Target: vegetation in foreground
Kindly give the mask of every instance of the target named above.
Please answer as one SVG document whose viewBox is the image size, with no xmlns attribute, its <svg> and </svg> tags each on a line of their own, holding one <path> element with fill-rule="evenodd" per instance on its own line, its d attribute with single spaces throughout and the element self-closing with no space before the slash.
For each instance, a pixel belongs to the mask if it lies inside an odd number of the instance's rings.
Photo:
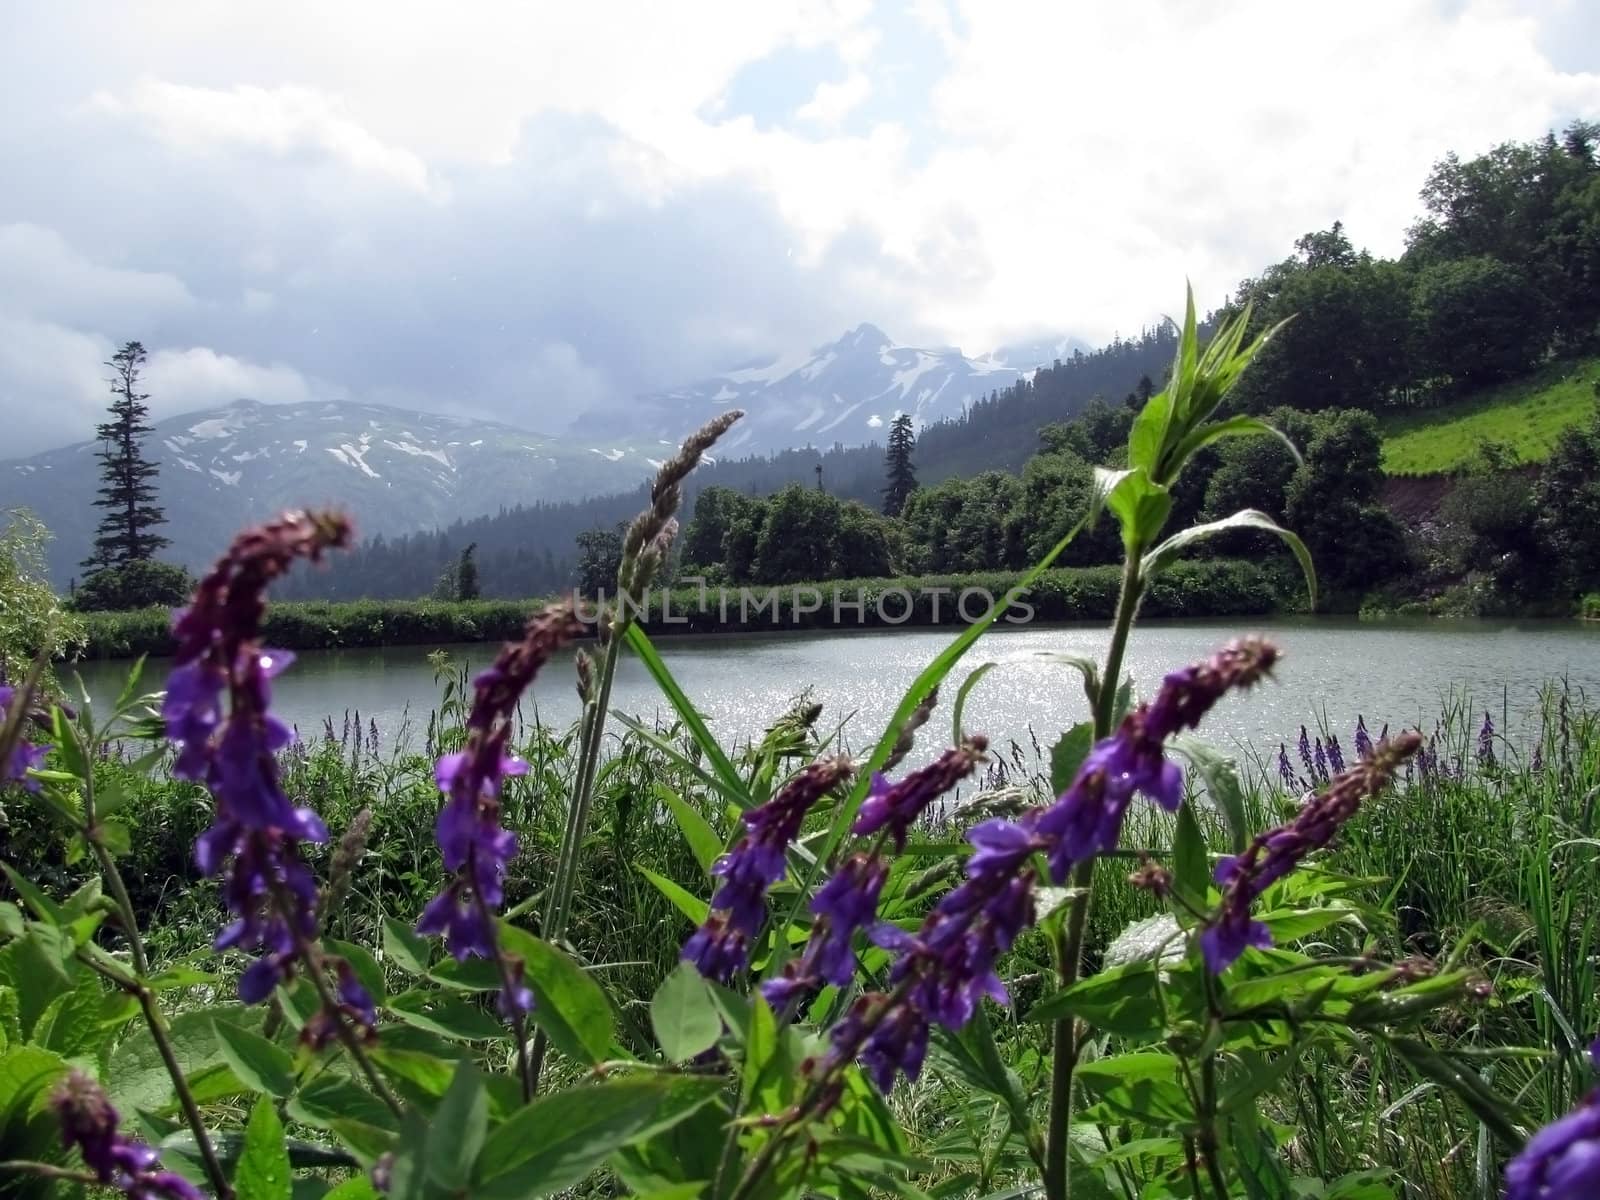
<svg viewBox="0 0 1600 1200">
<path fill-rule="evenodd" d="M 1594 1177 L 1586 1037 L 1595 1020 L 1593 807 L 1578 784 L 1596 774 L 1594 721 L 1560 699 L 1525 764 L 1495 733 L 1458 713 L 1438 731 L 1356 729 L 1348 757 L 1330 732 L 1280 752 L 1278 791 L 1190 735 L 1224 693 L 1261 684 L 1281 651 L 1248 639 L 1173 673 L 1136 705 L 1120 668 L 1143 592 L 1192 541 L 1251 527 L 1285 538 L 1310 573 L 1303 544 L 1256 511 L 1163 537 L 1178 474 L 1208 438 L 1268 431 L 1206 424 L 1248 359 L 1242 320 L 1200 353 L 1191 308 L 1170 390 L 1152 397 L 1130 437 L 1129 468 L 1100 477 L 1127 551 L 1107 661 L 1062 664 L 1082 674 L 1089 718 L 1063 732 L 1038 774 L 1006 780 L 999 751 L 961 722 L 965 684 L 938 704 L 937 691 L 986 626 L 972 625 L 919 675 L 877 744 L 859 760 L 810 738 L 816 714 L 800 710 L 744 751 L 718 745 L 624 604 L 577 668 L 585 709 L 569 759 L 537 737 L 532 761 L 510 756 L 522 688 L 579 625 L 568 608 L 546 609 L 471 687 L 451 683 L 411 792 L 437 787 L 439 873 L 405 880 L 428 901 L 347 942 L 331 932 L 365 884 L 375 811 L 359 810 L 334 842 L 307 771 L 358 779 L 372 747 L 328 746 L 280 770 L 286 735 L 268 717 L 269 679 L 288 664 L 259 640 L 264 587 L 298 557 L 317 558 L 349 539 L 338 515 L 293 513 L 241 536 L 178 621 L 179 654 L 154 728 L 132 683 L 110 714 L 49 712 L 44 736 L 31 721 L 33 679 L 6 695 L 0 759 L 31 805 L 23 832 L 45 845 L 6 873 L 21 903 L 0 908 L 5 1167 L 17 1192 L 108 1182 L 137 1197 L 336 1195 L 534 1197 L 584 1184 L 676 1197 L 1022 1194 L 1156 1198 L 1462 1196 L 1488 1193 L 1503 1162 L 1510 1200 L 1579 1200 Z M 597 799 L 628 761 L 604 754 L 610 682 L 624 645 L 644 662 L 683 723 L 679 740 L 624 722 L 647 751 L 648 796 L 624 784 L 617 805 L 695 862 L 678 877 L 618 859 L 612 878 L 638 874 L 696 929 L 663 980 L 661 940 L 581 945 L 579 885 L 607 851 Z M 142 733 L 171 740 L 193 810 L 195 862 L 232 918 L 212 945 L 243 954 L 233 1003 L 210 953 L 162 967 L 118 861 L 134 853 L 131 804 L 166 751 L 115 764 L 112 743 Z M 662 562 L 680 481 L 731 418 L 722 418 L 662 469 L 653 504 L 628 531 L 618 585 L 638 596 Z M 560 831 L 545 880 L 519 905 L 505 887 L 525 848 L 503 824 L 518 787 L 544 798 Z M 1381 827 L 1370 852 L 1405 869 L 1383 878 L 1339 869 L 1364 823 Z M 1001 786 L 953 815 L 940 799 L 985 766 Z M 926 767 L 899 769 L 915 738 L 946 748 Z M 1454 806 L 1470 846 L 1441 841 L 1437 813 Z M 87 881 L 41 877 L 64 847 Z M 1486 881 L 1465 892 L 1459 867 L 1482 852 Z M 608 975 L 641 966 L 648 1000 Z M 1521 909 L 1485 909 L 1496 886 Z M 1045 571 L 1076 528 L 1024 580 Z M 1444 926 L 1446 904 L 1472 924 Z"/>
</svg>

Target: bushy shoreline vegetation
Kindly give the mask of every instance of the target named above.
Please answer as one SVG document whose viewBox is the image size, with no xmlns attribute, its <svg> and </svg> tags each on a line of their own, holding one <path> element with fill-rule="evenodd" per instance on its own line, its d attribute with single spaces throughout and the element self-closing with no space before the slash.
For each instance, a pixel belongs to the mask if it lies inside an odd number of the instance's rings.
<svg viewBox="0 0 1600 1200">
<path fill-rule="evenodd" d="M 906 628 L 968 624 L 1018 582 L 1021 573 L 999 572 L 849 580 L 725 589 L 725 610 L 716 586 L 683 585 L 652 591 L 640 619 L 652 636 L 819 629 Z M 542 600 L 287 602 L 271 606 L 264 631 L 269 644 L 292 651 L 500 641 L 515 637 Z M 1227 559 L 1180 563 L 1153 584 L 1143 611 L 1151 617 L 1205 617 L 1258 615 L 1305 602 L 1294 581 L 1250 561 Z M 1119 581 L 1116 567 L 1052 569 L 1035 582 L 1023 599 L 1031 609 L 1009 608 L 1006 615 L 1031 621 L 1105 620 L 1115 608 Z M 81 614 L 84 659 L 109 659 L 168 654 L 172 649 L 169 610 L 154 608 L 129 612 Z"/>
</svg>

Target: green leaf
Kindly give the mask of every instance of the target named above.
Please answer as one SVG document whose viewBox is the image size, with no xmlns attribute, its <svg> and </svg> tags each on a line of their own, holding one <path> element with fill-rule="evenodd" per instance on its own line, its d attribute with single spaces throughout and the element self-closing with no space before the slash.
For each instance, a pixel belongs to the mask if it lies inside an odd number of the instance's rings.
<svg viewBox="0 0 1600 1200">
<path fill-rule="evenodd" d="M 1173 854 L 1173 877 L 1175 897 L 1191 911 L 1203 911 L 1208 907 L 1207 901 L 1210 879 L 1207 850 L 1204 835 L 1194 814 L 1192 803 L 1186 798 L 1180 806 L 1177 818 Z"/>
<path fill-rule="evenodd" d="M 1052 747 L 1050 753 L 1050 769 L 1051 787 L 1054 794 L 1061 795 L 1070 786 L 1093 744 L 1093 725 L 1083 721 L 1064 733 Z"/>
<path fill-rule="evenodd" d="M 474 1169 L 473 1200 L 530 1200 L 578 1184 L 620 1147 L 665 1130 L 685 1119 L 719 1092 L 723 1084 L 716 1079 L 656 1075 L 625 1078 L 571 1088 L 536 1100 L 490 1133 Z"/>
<path fill-rule="evenodd" d="M 1107 969 L 1154 960 L 1164 964 L 1181 960 L 1183 953 L 1181 933 L 1176 919 L 1170 913 L 1158 913 L 1148 918 L 1130 923 L 1108 945 L 1103 958 L 1103 967 Z"/>
<path fill-rule="evenodd" d="M 1237 415 L 1220 421 L 1203 425 L 1194 430 L 1177 445 L 1172 456 L 1175 463 L 1181 466 L 1198 450 L 1223 438 L 1234 436 L 1269 435 L 1277 438 L 1289 449 L 1297 465 L 1304 464 L 1299 450 L 1288 436 L 1270 424 L 1255 417 L 1244 415 Z"/>
<path fill-rule="evenodd" d="M 696 925 L 703 924 L 710 912 L 709 903 L 698 899 L 671 880 L 645 867 L 636 864 L 635 869 L 644 876 L 692 923 Z"/>
<path fill-rule="evenodd" d="M 724 842 L 715 832 L 702 814 L 680 796 L 678 792 L 658 781 L 653 789 L 657 796 L 669 809 L 702 871 L 708 873 L 723 851 Z"/>
<path fill-rule="evenodd" d="M 1164 390 L 1151 395 L 1135 418 L 1130 430 L 1128 460 L 1130 468 L 1152 475 L 1159 465 L 1167 439 L 1172 415 L 1172 398 L 1169 390 Z"/>
<path fill-rule="evenodd" d="M 1156 993 L 1158 979 L 1156 966 L 1147 960 L 1098 973 L 1042 1000 L 1029 1011 L 1025 1020 L 1034 1023 L 1052 1021 L 1069 1015 L 1078 1016 L 1107 1031 L 1135 1036 L 1159 1030 L 1163 1024 L 1161 1008 Z"/>
<path fill-rule="evenodd" d="M 1308 549 L 1297 535 L 1279 526 L 1269 515 L 1254 509 L 1244 509 L 1219 520 L 1192 526 L 1171 536 L 1144 556 L 1140 570 L 1146 579 L 1166 568 L 1189 546 L 1214 535 L 1236 529 L 1257 529 L 1275 534 L 1285 542 L 1297 558 L 1307 584 L 1311 608 L 1315 609 L 1317 596 L 1316 574 Z"/>
<path fill-rule="evenodd" d="M 603 989 L 567 955 L 523 930 L 503 922 L 500 926 L 502 948 L 523 960 L 527 982 L 536 997 L 531 1019 L 547 1034 L 553 1046 L 577 1062 L 593 1065 L 611 1058 L 616 1039 L 610 1003 Z"/>
<path fill-rule="evenodd" d="M 86 748 L 77 726 L 67 718 L 60 706 L 53 706 L 51 710 L 53 737 L 57 752 L 66 770 L 80 780 L 87 780 L 91 778 L 92 769 Z"/>
<path fill-rule="evenodd" d="M 263 1095 L 253 1109 L 246 1128 L 244 1145 L 234 1172 L 233 1185 L 237 1200 L 291 1200 L 292 1188 L 291 1170 L 283 1128 L 271 1099 Z"/>
<path fill-rule="evenodd" d="M 294 1089 L 293 1058 L 288 1052 L 260 1035 L 234 1026 L 218 1019 L 214 1025 L 221 1055 L 238 1079 L 253 1091 L 279 1098 L 286 1098 Z"/>
<path fill-rule="evenodd" d="M 708 985 L 691 963 L 681 961 L 659 987 L 650 1003 L 650 1016 L 657 1043 L 670 1061 L 682 1062 L 695 1057 L 716 1043 L 722 1032 L 722 1021 Z"/>
<path fill-rule="evenodd" d="M 59 905 L 34 884 L 8 864 L 0 862 L 0 868 L 21 897 L 28 908 L 37 919 L 54 926 L 59 926 L 66 923 L 66 919 Z"/>
<path fill-rule="evenodd" d="M 458 1063 L 450 1086 L 432 1117 L 428 1132 L 427 1174 L 440 1187 L 453 1191 L 463 1190 L 470 1180 L 474 1163 L 487 1138 L 489 1117 L 489 1097 L 482 1077 L 467 1060 Z"/>
<path fill-rule="evenodd" d="M 964 740 L 963 721 L 964 708 L 970 692 L 983 677 L 998 664 L 991 661 L 982 664 L 973 670 L 962 683 L 957 693 L 952 714 L 952 746 L 960 746 Z"/>
<path fill-rule="evenodd" d="M 382 1003 L 386 993 L 383 968 L 365 947 L 332 938 L 323 938 L 323 944 L 332 953 L 345 960 L 362 986 L 371 996 L 375 1003 Z"/>
<path fill-rule="evenodd" d="M 1181 735 L 1172 740 L 1172 747 L 1187 760 L 1204 782 L 1208 799 L 1223 818 L 1228 828 L 1232 854 L 1242 853 L 1250 841 L 1251 833 L 1236 761 L 1209 744 L 1191 735 Z"/>
<path fill-rule="evenodd" d="M 112 1052 L 105 1078 L 113 1101 L 122 1111 L 142 1110 L 151 1113 L 165 1111 L 175 1105 L 173 1084 L 162 1056 L 147 1028 L 139 1027 L 129 1032 Z M 196 1009 L 171 1018 L 167 1034 L 180 1070 L 193 1082 L 215 1067 L 217 1079 L 225 1081 L 234 1093 L 243 1089 L 225 1062 L 215 1024 L 219 1015 L 226 1019 L 242 1012 L 237 1007 Z"/>
<path fill-rule="evenodd" d="M 1124 545 L 1131 553 L 1151 544 L 1160 533 L 1171 511 L 1172 499 L 1167 488 L 1153 482 L 1144 470 L 1134 470 L 1125 475 L 1107 498 L 1107 506 L 1118 519 L 1121 526 Z"/>
<path fill-rule="evenodd" d="M 672 675 L 641 626 L 631 622 L 623 633 L 628 645 L 638 655 L 653 679 L 672 705 L 696 744 L 705 755 L 718 781 L 734 794 L 747 797 L 742 807 L 749 807 L 748 790 L 720 745 L 710 732 L 703 718 Z"/>
<path fill-rule="evenodd" d="M 408 974 L 419 976 L 425 974 L 431 958 L 431 950 L 426 940 L 417 935 L 412 928 L 386 916 L 383 923 L 383 946 L 385 957 L 393 962 Z"/>
<path fill-rule="evenodd" d="M 509 1028 L 481 1009 L 460 999 L 421 989 L 412 989 L 387 999 L 384 1009 L 408 1025 L 458 1041 L 492 1040 L 509 1036 Z"/>
<path fill-rule="evenodd" d="M 452 958 L 447 957 L 427 970 L 428 979 L 455 990 L 470 992 L 498 991 L 504 983 L 499 967 L 493 960 L 471 957 L 459 962 Z"/>
<path fill-rule="evenodd" d="M 360 1175 L 343 1181 L 324 1194 L 321 1200 L 382 1200 L 366 1175 Z"/>
</svg>

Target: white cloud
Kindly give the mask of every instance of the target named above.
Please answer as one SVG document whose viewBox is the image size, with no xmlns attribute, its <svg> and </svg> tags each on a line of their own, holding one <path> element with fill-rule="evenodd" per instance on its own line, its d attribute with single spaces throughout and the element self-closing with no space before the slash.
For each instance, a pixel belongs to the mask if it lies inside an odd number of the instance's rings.
<svg viewBox="0 0 1600 1200">
<path fill-rule="evenodd" d="M 158 349 L 149 355 L 143 381 L 148 392 L 159 399 L 162 411 L 169 413 L 214 406 L 244 397 L 268 403 L 289 403 L 317 399 L 335 399 L 339 390 L 326 385 L 316 387 L 295 369 L 280 362 L 264 365 L 201 346 L 182 349 Z"/>
<path fill-rule="evenodd" d="M 103 319 L 113 321 L 135 318 L 142 320 L 190 307 L 195 300 L 183 282 L 172 274 L 117 267 L 91 260 L 53 229 L 25 222 L 0 225 L 0 308 L 12 308 L 42 319 L 75 321 Z"/>
<path fill-rule="evenodd" d="M 833 127 L 863 103 L 871 93 L 871 84 L 865 72 L 855 71 L 839 82 L 827 81 L 819 84 L 812 98 L 796 112 L 799 119 Z"/>
<path fill-rule="evenodd" d="M 202 154 L 219 148 L 242 147 L 284 157 L 306 154 L 327 156 L 359 172 L 382 176 L 405 188 L 425 193 L 430 190 L 428 167 L 419 156 L 403 148 L 386 144 L 348 115 L 336 98 L 310 88 L 287 86 L 271 89 L 242 85 L 226 90 L 181 85 L 149 78 L 139 80 L 124 97 L 104 90 L 94 97 L 95 106 L 108 113 L 147 123 L 163 139 L 186 151 Z"/>
</svg>

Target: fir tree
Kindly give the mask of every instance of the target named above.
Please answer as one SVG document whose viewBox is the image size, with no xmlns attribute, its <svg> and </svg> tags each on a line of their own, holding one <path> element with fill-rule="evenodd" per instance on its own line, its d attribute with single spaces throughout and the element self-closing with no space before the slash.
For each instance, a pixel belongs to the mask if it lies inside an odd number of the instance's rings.
<svg viewBox="0 0 1600 1200">
<path fill-rule="evenodd" d="M 149 560 L 170 541 L 152 530 L 166 521 L 162 509 L 155 504 L 158 465 L 143 458 L 141 443 L 152 428 L 148 421 L 147 395 L 136 391 L 146 354 L 141 342 L 129 341 L 107 363 L 116 374 L 109 384 L 115 398 L 108 408 L 113 419 L 96 427 L 102 447 L 98 454 L 103 482 L 94 505 L 106 510 L 99 524 L 92 554 L 82 565 L 95 571 Z"/>
<path fill-rule="evenodd" d="M 918 486 L 912 459 L 916 441 L 912 418 L 909 414 L 902 413 L 893 420 L 888 440 L 886 463 L 888 482 L 883 490 L 884 496 L 883 513 L 895 518 L 900 515 L 909 499 Z"/>
<path fill-rule="evenodd" d="M 481 594 L 478 571 L 474 556 L 478 543 L 472 542 L 463 550 L 456 567 L 454 585 L 454 598 L 459 601 L 477 600 Z"/>
</svg>

